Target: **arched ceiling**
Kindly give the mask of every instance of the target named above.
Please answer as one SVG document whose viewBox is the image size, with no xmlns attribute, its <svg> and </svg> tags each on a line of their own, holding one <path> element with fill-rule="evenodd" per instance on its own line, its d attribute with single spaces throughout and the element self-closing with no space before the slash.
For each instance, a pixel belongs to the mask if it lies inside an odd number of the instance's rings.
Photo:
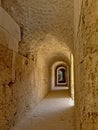
<svg viewBox="0 0 98 130">
<path fill-rule="evenodd" d="M 37 63 L 38 61 L 39 65 L 43 63 L 44 64 L 49 68 L 51 68 L 51 67 L 54 63 L 60 61 L 58 62 L 63 62 L 67 64 L 69 67 L 70 65 L 70 56 L 71 52 L 68 47 L 63 44 L 64 43 L 60 44 L 53 36 L 48 35 L 46 39 L 43 43 L 42 45 L 37 48 L 38 49 L 36 59 L 37 57 Z"/>
<path fill-rule="evenodd" d="M 19 45 L 20 45 L 20 51 L 23 55 L 27 55 L 28 52 L 36 51 L 34 49 L 37 47 L 42 45 L 47 35 L 51 35 L 56 38 L 56 40 L 62 44 L 62 43 L 69 48 L 71 49 L 69 50 L 73 50 L 73 41 L 74 43 L 73 36 L 73 12 L 73 0 L 2 0 L 2 5 L 13 18 L 20 26 L 21 28 L 22 40 Z M 48 43 L 45 44 L 49 44 L 49 41 Z"/>
<path fill-rule="evenodd" d="M 53 64 L 58 62 L 61 63 L 66 63 L 69 67 L 70 65 L 70 59 L 67 59 L 69 58 L 64 55 L 60 55 L 62 56 L 55 56 L 50 59 L 50 62 L 48 62 L 48 67 L 51 68 Z"/>
</svg>

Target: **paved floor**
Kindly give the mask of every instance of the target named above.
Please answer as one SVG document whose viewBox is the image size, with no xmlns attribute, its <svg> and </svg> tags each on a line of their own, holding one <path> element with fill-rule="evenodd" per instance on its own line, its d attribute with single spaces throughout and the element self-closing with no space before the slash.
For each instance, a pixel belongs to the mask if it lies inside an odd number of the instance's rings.
<svg viewBox="0 0 98 130">
<path fill-rule="evenodd" d="M 20 124 L 13 130 L 74 130 L 74 107 L 72 99 L 68 96 L 68 92 L 65 92 L 65 90 L 63 91 L 56 91 L 52 92 L 41 102 L 35 108 L 32 112 L 28 113 L 25 119 L 20 122 Z"/>
</svg>

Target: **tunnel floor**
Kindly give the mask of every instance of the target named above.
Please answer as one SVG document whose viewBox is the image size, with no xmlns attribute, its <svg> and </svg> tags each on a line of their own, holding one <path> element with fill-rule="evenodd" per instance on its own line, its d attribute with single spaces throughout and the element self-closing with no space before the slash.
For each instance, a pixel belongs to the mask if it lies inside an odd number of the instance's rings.
<svg viewBox="0 0 98 130">
<path fill-rule="evenodd" d="M 49 93 L 47 97 L 40 102 L 35 108 L 35 109 L 27 114 L 24 120 L 23 119 L 20 123 L 14 130 L 74 130 L 74 105 L 72 100 L 69 96 L 68 92 L 64 90 L 65 91 L 53 91 Z"/>
</svg>

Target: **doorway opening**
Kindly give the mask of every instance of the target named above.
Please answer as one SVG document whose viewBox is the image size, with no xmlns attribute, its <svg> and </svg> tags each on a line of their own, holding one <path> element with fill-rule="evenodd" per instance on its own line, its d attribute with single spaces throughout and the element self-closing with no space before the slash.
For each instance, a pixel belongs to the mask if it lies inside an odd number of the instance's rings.
<svg viewBox="0 0 98 130">
<path fill-rule="evenodd" d="M 57 66 L 57 68 L 55 70 L 55 86 L 57 87 L 61 86 L 59 87 L 63 86 L 61 87 L 68 87 L 68 86 L 67 80 L 68 81 L 67 77 L 68 79 L 67 74 L 67 67 L 65 66 Z"/>
</svg>

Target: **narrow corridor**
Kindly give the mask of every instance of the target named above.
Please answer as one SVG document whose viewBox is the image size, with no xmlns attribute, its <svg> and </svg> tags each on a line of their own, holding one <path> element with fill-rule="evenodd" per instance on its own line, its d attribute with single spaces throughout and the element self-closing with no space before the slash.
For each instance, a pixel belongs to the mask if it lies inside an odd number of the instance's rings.
<svg viewBox="0 0 98 130">
<path fill-rule="evenodd" d="M 25 119 L 20 121 L 20 125 L 19 123 L 14 129 L 15 130 L 74 130 L 74 105 L 72 100 L 69 96 L 68 92 L 64 90 L 60 91 L 54 91 L 50 93 L 49 94 L 45 99 L 41 101 L 39 105 L 36 106 L 34 110 L 26 115 Z"/>
</svg>

